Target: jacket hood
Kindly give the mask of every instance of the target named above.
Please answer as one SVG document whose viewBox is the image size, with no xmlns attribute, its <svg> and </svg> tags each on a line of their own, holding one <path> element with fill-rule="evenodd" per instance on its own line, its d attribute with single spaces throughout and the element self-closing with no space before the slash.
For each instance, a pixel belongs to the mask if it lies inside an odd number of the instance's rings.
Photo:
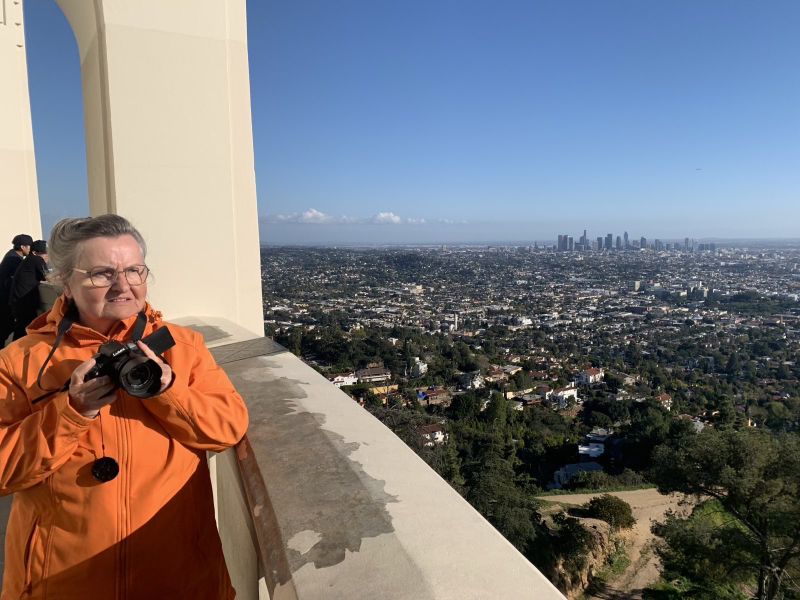
<svg viewBox="0 0 800 600">
<path fill-rule="evenodd" d="M 123 340 L 130 336 L 130 331 L 136 321 L 137 314 L 119 321 L 112 328 L 106 336 L 86 326 L 75 322 L 67 334 L 79 345 L 92 345 L 112 339 Z M 55 337 L 57 332 L 57 326 L 67 311 L 69 304 L 63 293 L 55 302 L 51 310 L 38 316 L 27 328 L 28 334 L 38 334 Z M 143 309 L 147 317 L 146 333 L 152 331 L 154 324 L 162 321 L 162 313 L 153 309 L 149 303 L 145 302 Z"/>
</svg>

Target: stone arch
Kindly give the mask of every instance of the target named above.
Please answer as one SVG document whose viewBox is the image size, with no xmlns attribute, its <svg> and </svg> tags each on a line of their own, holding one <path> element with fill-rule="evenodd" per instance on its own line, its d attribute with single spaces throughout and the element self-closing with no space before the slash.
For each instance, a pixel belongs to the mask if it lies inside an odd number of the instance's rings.
<svg viewBox="0 0 800 600">
<path fill-rule="evenodd" d="M 119 213 L 131 219 L 144 233 L 151 251 L 147 260 L 157 278 L 150 290 L 151 302 L 169 317 L 189 315 L 224 317 L 261 335 L 263 331 L 258 230 L 251 124 L 245 0 L 55 0 L 65 15 L 75 35 L 80 55 L 90 214 Z M 12 62 L 10 45 L 0 47 L 0 73 L 7 70 L 20 90 L 14 109 L 27 110 L 28 135 L 31 129 L 24 55 Z M 15 137 L 14 158 L 27 172 L 34 173 L 32 139 L 27 147 L 24 131 Z M 33 174 L 31 193 L 29 177 L 23 203 L 38 224 L 38 202 Z M 19 6 L 16 0 L 0 0 L 0 6 Z"/>
</svg>

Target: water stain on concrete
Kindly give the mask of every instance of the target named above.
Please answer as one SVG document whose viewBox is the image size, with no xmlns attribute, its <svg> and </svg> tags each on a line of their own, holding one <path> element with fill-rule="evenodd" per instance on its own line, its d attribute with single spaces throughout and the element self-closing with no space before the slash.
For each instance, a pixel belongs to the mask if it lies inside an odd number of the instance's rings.
<svg viewBox="0 0 800 600">
<path fill-rule="evenodd" d="M 225 365 L 225 369 L 243 397 L 247 398 L 250 421 L 248 436 L 280 529 L 279 533 L 292 574 L 310 562 L 317 568 L 331 567 L 345 560 L 347 552 L 359 552 L 362 539 L 392 533 L 394 529 L 386 505 L 399 500 L 385 491 L 385 481 L 375 479 L 365 472 L 361 464 L 349 458 L 359 447 L 359 443 L 345 441 L 341 435 L 324 429 L 325 415 L 303 411 L 295 401 L 306 398 L 305 382 L 278 376 L 281 366 L 278 361 L 262 357 Z M 320 537 L 302 553 L 297 545 L 288 543 L 296 536 L 309 531 Z M 284 583 L 285 574 L 277 574 L 277 584 Z"/>
</svg>

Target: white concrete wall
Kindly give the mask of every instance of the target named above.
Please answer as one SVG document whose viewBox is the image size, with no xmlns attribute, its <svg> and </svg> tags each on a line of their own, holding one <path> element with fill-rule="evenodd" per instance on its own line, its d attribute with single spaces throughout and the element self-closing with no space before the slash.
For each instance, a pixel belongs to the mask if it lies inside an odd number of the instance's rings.
<svg viewBox="0 0 800 600">
<path fill-rule="evenodd" d="M 22 0 L 0 0 L 0 215 L 0 249 L 4 252 L 9 248 L 11 239 L 18 233 L 27 233 L 35 239 L 41 238 L 41 231 L 28 86 Z"/>
<path fill-rule="evenodd" d="M 256 547 L 256 536 L 234 449 L 230 448 L 221 454 L 209 453 L 209 466 L 215 503 L 216 517 L 224 554 L 232 584 L 236 590 L 237 600 L 259 600 L 259 560 Z"/>
<path fill-rule="evenodd" d="M 151 302 L 168 317 L 194 315 L 224 317 L 260 335 L 263 331 L 258 225 L 253 157 L 247 49 L 245 0 L 57 0 L 75 33 L 81 58 L 90 214 L 114 212 L 130 218 L 144 233 L 149 246 L 148 262 L 156 278 L 150 289 Z"/>
</svg>

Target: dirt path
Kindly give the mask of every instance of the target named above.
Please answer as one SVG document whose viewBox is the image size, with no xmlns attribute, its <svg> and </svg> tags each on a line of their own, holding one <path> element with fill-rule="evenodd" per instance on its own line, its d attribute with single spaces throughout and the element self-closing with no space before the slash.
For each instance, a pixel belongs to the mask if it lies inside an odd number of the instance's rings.
<svg viewBox="0 0 800 600">
<path fill-rule="evenodd" d="M 659 561 L 650 547 L 652 539 L 650 528 L 653 521 L 661 520 L 668 509 L 686 510 L 679 505 L 680 496 L 663 496 L 654 489 L 623 492 L 610 492 L 631 505 L 633 514 L 637 521 L 629 536 L 630 542 L 628 549 L 630 564 L 624 573 L 617 579 L 609 583 L 603 591 L 596 595 L 587 597 L 591 600 L 641 600 L 643 589 L 658 579 L 660 568 Z M 543 500 L 578 505 L 586 503 L 593 498 L 603 494 L 573 494 L 567 495 L 542 497 Z"/>
</svg>

